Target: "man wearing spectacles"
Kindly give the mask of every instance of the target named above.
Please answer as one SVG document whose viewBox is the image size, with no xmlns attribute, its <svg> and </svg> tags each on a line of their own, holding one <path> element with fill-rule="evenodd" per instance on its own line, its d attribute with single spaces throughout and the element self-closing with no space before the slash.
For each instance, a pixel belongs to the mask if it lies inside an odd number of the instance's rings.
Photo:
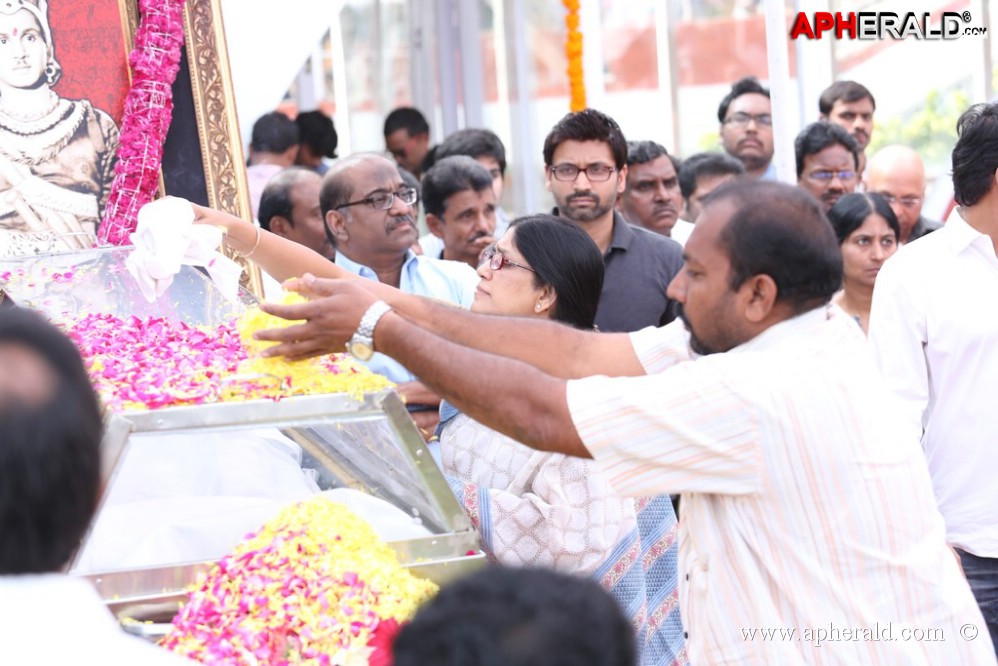
<svg viewBox="0 0 998 666">
<path fill-rule="evenodd" d="M 749 177 L 770 180 L 776 180 L 776 171 L 772 161 L 774 149 L 770 95 L 769 90 L 761 85 L 755 77 L 746 77 L 733 84 L 730 92 L 722 99 L 718 111 L 720 137 L 725 151 L 743 163 Z"/>
<path fill-rule="evenodd" d="M 886 199 L 897 217 L 901 233 L 900 242 L 905 243 L 915 240 L 941 227 L 941 222 L 928 219 L 921 214 L 924 201 L 925 185 L 924 166 L 918 153 L 907 146 L 891 145 L 883 148 L 871 157 L 868 167 L 866 181 L 866 191 L 878 193 Z"/>
<path fill-rule="evenodd" d="M 336 250 L 335 263 L 352 273 L 393 286 L 404 292 L 426 296 L 470 308 L 478 281 L 477 273 L 468 264 L 415 255 L 410 248 L 418 237 L 413 207 L 417 200 L 417 191 L 405 185 L 396 165 L 383 156 L 375 154 L 354 154 L 335 163 L 325 177 L 320 194 L 320 204 L 326 233 Z M 425 390 L 414 375 L 397 362 L 381 354 L 375 354 L 366 364 L 373 371 L 384 375 L 400 385 L 400 391 L 408 400 L 410 411 L 427 418 L 415 418 L 420 427 L 431 432 L 436 420 L 434 406 L 439 404 L 439 397 Z"/>
<path fill-rule="evenodd" d="M 856 141 L 842 127 L 823 121 L 806 126 L 795 139 L 795 147 L 798 185 L 816 197 L 821 203 L 826 213 L 842 195 L 855 191 L 858 176 L 859 158 Z"/>
<path fill-rule="evenodd" d="M 666 296 L 667 286 L 682 266 L 682 251 L 678 243 L 658 234 L 630 225 L 615 209 L 615 203 L 625 188 L 627 177 L 627 142 L 617 122 L 594 108 L 566 115 L 557 123 L 545 139 L 543 151 L 546 174 L 546 187 L 552 194 L 557 205 L 554 213 L 577 224 L 586 231 L 603 253 L 605 265 L 604 283 L 595 322 L 601 331 L 629 332 L 653 325 L 664 325 L 676 317 L 676 303 Z"/>
</svg>

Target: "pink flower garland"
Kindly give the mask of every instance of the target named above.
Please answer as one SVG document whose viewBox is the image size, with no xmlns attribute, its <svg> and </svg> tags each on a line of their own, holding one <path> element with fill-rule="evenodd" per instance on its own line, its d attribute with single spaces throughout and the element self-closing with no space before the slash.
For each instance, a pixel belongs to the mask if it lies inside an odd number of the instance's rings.
<svg viewBox="0 0 998 666">
<path fill-rule="evenodd" d="M 184 36 L 182 16 L 184 0 L 138 0 L 141 20 L 135 39 L 135 47 L 129 58 L 133 74 L 132 86 L 126 99 L 114 176 L 103 220 L 98 232 L 98 242 L 102 245 L 126 245 L 136 226 L 138 210 L 157 195 L 163 146 L 172 116 L 172 85 L 178 73 Z"/>
</svg>

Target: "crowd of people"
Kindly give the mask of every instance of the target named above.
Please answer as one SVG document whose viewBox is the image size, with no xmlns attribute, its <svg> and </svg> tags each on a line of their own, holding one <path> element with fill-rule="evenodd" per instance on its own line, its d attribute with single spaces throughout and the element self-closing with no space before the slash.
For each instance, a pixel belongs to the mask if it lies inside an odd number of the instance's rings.
<svg viewBox="0 0 998 666">
<path fill-rule="evenodd" d="M 273 314 L 308 323 L 261 334 L 279 343 L 272 353 L 298 357 L 342 349 L 347 340 L 367 336 L 380 369 L 397 363 L 417 419 L 435 447 L 441 467 L 475 524 L 491 558 L 500 564 L 539 566 L 594 579 L 618 600 L 636 630 L 642 664 L 815 661 L 818 645 L 745 639 L 745 631 L 764 628 L 871 627 L 878 622 L 940 631 L 941 641 L 855 641 L 823 647 L 835 660 L 988 663 L 994 660 L 998 539 L 994 492 L 981 477 L 998 456 L 984 441 L 991 415 L 966 368 L 989 368 L 998 322 L 976 310 L 995 274 L 993 200 L 998 199 L 998 105 L 973 107 L 961 120 L 953 164 L 961 217 L 944 228 L 921 214 L 926 180 L 919 155 L 906 146 L 888 146 L 867 157 L 876 105 L 871 91 L 855 81 L 838 81 L 821 94 L 817 118 L 796 137 L 797 186 L 775 184 L 770 93 L 755 78 L 736 81 L 717 108 L 722 150 L 678 158 L 653 140 L 627 141 L 615 120 L 593 108 L 569 114 L 556 123 L 540 148 L 555 209 L 512 220 L 500 206 L 506 153 L 496 134 L 483 128 L 464 129 L 431 146 L 428 123 L 416 109 L 398 109 L 384 123 L 386 149 L 397 163 L 369 153 L 338 161 L 324 180 L 319 200 L 333 262 L 234 218 L 200 208 L 201 219 L 229 226 L 228 242 L 277 278 L 313 299 L 303 306 L 266 306 Z M 956 278 L 937 276 L 934 269 L 962 252 L 978 252 L 977 264 L 961 259 L 962 297 L 944 297 Z M 478 275 L 445 284 L 412 278 L 447 264 L 472 267 Z M 890 276 L 890 304 L 875 287 L 882 268 Z M 959 638 L 964 623 L 980 627 L 980 640 Z M 430 233 L 416 238 L 421 201 Z M 364 178 L 364 164 L 380 164 L 381 179 Z M 643 574 L 626 580 L 639 568 L 627 551 L 643 553 Z M 670 497 L 679 495 L 682 521 L 678 524 Z M 470 303 L 454 285 L 471 285 Z"/>
<path fill-rule="evenodd" d="M 347 350 L 395 382 L 496 569 L 444 589 L 398 637 L 396 663 L 511 664 L 996 663 L 998 631 L 998 493 L 989 476 L 998 456 L 986 433 L 998 430 L 998 416 L 988 403 L 987 377 L 998 376 L 998 317 L 986 304 L 998 283 L 998 104 L 975 104 L 960 117 L 952 161 L 958 214 L 945 224 L 922 216 L 926 175 L 915 150 L 891 145 L 867 156 L 876 105 L 872 93 L 858 82 L 838 81 L 820 95 L 816 118 L 795 137 L 797 184 L 775 183 L 770 92 L 752 77 L 735 82 L 717 109 L 722 150 L 679 158 L 653 140 L 628 141 L 615 119 L 593 108 L 568 114 L 554 125 L 539 149 L 554 209 L 513 217 L 501 207 L 507 155 L 500 139 L 487 128 L 462 129 L 432 146 L 428 122 L 416 108 L 397 108 L 384 121 L 385 153 L 359 153 L 336 159 L 333 123 L 311 115 L 266 114 L 254 125 L 248 169 L 256 223 L 195 205 L 196 221 L 226 227 L 226 243 L 307 302 L 263 305 L 266 312 L 298 323 L 257 334 L 275 344 L 265 353 L 297 358 Z"/>
</svg>

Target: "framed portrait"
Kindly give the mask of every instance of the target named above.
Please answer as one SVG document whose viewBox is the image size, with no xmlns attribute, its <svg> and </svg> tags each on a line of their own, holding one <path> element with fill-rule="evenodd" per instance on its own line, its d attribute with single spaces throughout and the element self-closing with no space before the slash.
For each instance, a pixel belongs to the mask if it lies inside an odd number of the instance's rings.
<svg viewBox="0 0 998 666">
<path fill-rule="evenodd" d="M 140 21 L 138 0 L 0 0 L 0 127 L 0 257 L 92 248 L 111 184 L 118 138 L 130 83 L 128 60 Z M 246 185 L 246 173 L 229 69 L 219 0 L 187 0 L 184 6 L 184 52 L 173 90 L 173 116 L 163 150 L 160 194 L 171 194 L 252 220 Z M 245 263 L 251 291 L 259 290 L 259 272 Z"/>
<path fill-rule="evenodd" d="M 137 8 L 112 0 L 80 4 L 67 0 L 0 0 L 0 256 L 92 247 L 111 181 L 125 99 L 129 88 L 127 53 L 137 20 Z"/>
</svg>

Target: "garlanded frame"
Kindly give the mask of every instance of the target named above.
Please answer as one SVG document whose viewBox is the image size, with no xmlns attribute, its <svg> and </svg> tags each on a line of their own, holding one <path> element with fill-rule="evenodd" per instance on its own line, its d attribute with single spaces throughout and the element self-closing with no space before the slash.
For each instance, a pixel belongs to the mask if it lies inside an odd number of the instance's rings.
<svg viewBox="0 0 998 666">
<path fill-rule="evenodd" d="M 186 59 L 174 85 L 174 118 L 164 146 L 163 178 L 165 193 L 184 197 L 197 203 L 228 212 L 247 220 L 253 220 L 248 194 L 245 162 L 236 111 L 222 18 L 220 0 L 187 0 L 184 9 L 184 22 Z M 247 288 L 259 297 L 263 294 L 260 273 L 256 265 L 240 257 L 229 254 L 243 265 Z M 201 157 L 200 169 L 191 163 L 193 154 Z"/>
<path fill-rule="evenodd" d="M 173 88 L 173 117 L 164 142 L 160 192 L 185 198 L 193 202 L 228 212 L 246 220 L 253 220 L 248 196 L 245 164 L 235 105 L 219 0 L 186 0 L 183 10 L 184 52 Z M 140 18 L 137 0 L 118 0 L 130 53 L 133 49 Z M 244 268 L 245 286 L 258 296 L 263 294 L 259 268 L 241 257 L 233 256 Z"/>
</svg>

